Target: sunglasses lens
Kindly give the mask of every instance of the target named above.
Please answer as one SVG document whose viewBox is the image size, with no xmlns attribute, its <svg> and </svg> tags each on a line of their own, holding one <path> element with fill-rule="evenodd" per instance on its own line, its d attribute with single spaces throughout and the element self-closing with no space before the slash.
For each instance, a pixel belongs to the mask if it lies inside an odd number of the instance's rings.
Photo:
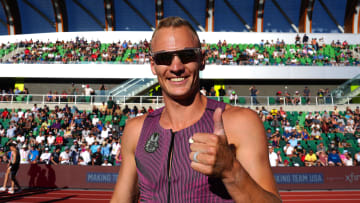
<svg viewBox="0 0 360 203">
<path fill-rule="evenodd" d="M 173 53 L 169 52 L 165 52 L 163 53 L 159 53 L 153 56 L 153 58 L 156 64 L 161 65 L 170 65 L 172 61 L 173 55 Z"/>
<path fill-rule="evenodd" d="M 177 54 L 181 60 L 183 64 L 186 64 L 191 62 L 195 62 L 197 60 L 198 56 L 197 52 L 194 50 L 186 50 L 182 51 L 179 51 Z"/>
<path fill-rule="evenodd" d="M 191 50 L 183 50 L 171 52 L 167 52 L 159 53 L 155 54 L 153 57 L 154 60 L 157 65 L 171 65 L 173 58 L 174 55 L 177 55 L 180 59 L 183 64 L 186 64 L 191 62 L 195 62 L 198 58 L 199 54 L 198 50 L 194 49 L 195 50 L 189 49 Z"/>
</svg>

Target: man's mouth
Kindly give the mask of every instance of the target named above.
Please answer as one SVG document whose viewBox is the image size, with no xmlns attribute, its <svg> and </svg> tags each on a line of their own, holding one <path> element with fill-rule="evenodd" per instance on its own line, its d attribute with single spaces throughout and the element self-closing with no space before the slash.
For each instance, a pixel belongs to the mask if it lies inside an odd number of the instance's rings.
<svg viewBox="0 0 360 203">
<path fill-rule="evenodd" d="M 180 82 L 186 79 L 183 77 L 178 77 L 176 78 L 170 78 L 170 81 L 175 82 Z"/>
</svg>

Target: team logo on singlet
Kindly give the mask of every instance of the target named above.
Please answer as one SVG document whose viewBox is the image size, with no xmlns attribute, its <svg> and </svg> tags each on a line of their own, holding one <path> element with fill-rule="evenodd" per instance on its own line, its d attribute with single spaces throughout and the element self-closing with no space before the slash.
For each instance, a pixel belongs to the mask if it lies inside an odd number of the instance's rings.
<svg viewBox="0 0 360 203">
<path fill-rule="evenodd" d="M 147 141 L 145 147 L 145 151 L 149 153 L 152 153 L 156 151 L 159 146 L 158 142 L 159 138 L 159 133 L 155 133 L 157 132 L 153 133 Z"/>
</svg>

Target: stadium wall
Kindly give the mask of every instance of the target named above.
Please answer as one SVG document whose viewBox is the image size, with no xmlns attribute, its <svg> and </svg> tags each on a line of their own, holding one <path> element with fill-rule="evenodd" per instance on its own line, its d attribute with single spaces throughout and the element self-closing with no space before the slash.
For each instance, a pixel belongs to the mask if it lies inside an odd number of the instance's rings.
<svg viewBox="0 0 360 203">
<path fill-rule="evenodd" d="M 151 71 L 149 64 L 101 64 L 89 63 L 87 64 L 25 64 L 1 64 L 1 68 L 0 78 L 14 78 L 18 77 L 29 78 L 93 78 L 116 79 L 139 78 L 155 78 Z M 249 66 L 227 65 L 207 65 L 204 71 L 200 72 L 200 77 L 203 79 L 266 79 L 274 80 L 285 79 L 302 79 L 311 80 L 320 79 L 318 80 L 333 79 L 346 80 L 354 77 L 360 73 L 359 67 L 354 67 L 348 66 L 344 67 L 314 66 Z"/>
<path fill-rule="evenodd" d="M 84 166 L 51 165 L 32 164 L 26 164 L 20 166 L 17 178 L 21 186 L 27 187 L 46 188 L 72 188 L 95 189 L 113 189 L 116 182 L 119 169 L 119 167 Z M 279 190 L 309 190 L 352 189 L 360 189 L 360 176 L 359 167 L 275 167 L 273 171 Z M 0 164 L 0 181 L 2 184 L 5 174 L 6 168 L 6 164 Z"/>
</svg>

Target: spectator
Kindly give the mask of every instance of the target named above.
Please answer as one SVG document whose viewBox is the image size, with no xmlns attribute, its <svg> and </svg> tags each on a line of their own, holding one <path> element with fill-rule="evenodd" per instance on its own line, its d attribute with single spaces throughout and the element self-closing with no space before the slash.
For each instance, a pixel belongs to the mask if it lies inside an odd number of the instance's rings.
<svg viewBox="0 0 360 203">
<path fill-rule="evenodd" d="M 258 91 L 254 85 L 249 88 L 249 89 L 252 102 L 252 104 L 256 105 L 259 104 L 258 99 L 257 101 L 257 96 L 259 93 L 259 89 Z"/>
<path fill-rule="evenodd" d="M 306 104 L 310 104 L 310 99 L 311 93 L 310 95 L 310 90 L 306 85 L 303 91 L 303 95 L 305 99 L 306 103 Z"/>
<path fill-rule="evenodd" d="M 109 160 L 105 159 L 104 158 L 104 163 L 101 164 L 101 166 L 112 166 L 112 164 L 107 161 Z"/>
<path fill-rule="evenodd" d="M 338 154 L 336 149 L 334 149 L 336 148 L 332 149 L 330 154 L 328 156 L 328 165 L 331 166 L 342 166 L 342 164 L 339 154 Z"/>
<path fill-rule="evenodd" d="M 313 151 L 311 148 L 308 154 L 306 154 L 305 159 L 305 165 L 308 166 L 315 166 L 316 164 L 317 158 L 316 153 L 315 155 Z"/>
<path fill-rule="evenodd" d="M 45 149 L 45 152 L 42 153 L 40 157 L 40 162 L 38 163 L 50 164 L 51 156 L 51 152 L 50 154 L 49 149 L 47 146 Z"/>
<path fill-rule="evenodd" d="M 60 164 L 65 165 L 69 165 L 70 163 L 70 158 L 69 147 L 66 146 L 64 149 L 64 151 L 60 153 L 59 159 L 60 163 Z"/>
<path fill-rule="evenodd" d="M 273 167 L 277 166 L 279 161 L 278 158 L 277 154 L 274 152 L 274 148 L 272 147 L 271 147 L 269 149 L 269 159 L 271 167 Z"/>
<path fill-rule="evenodd" d="M 39 156 L 39 152 L 36 148 L 35 146 L 31 146 L 31 149 L 29 153 L 29 159 L 32 164 L 36 164 L 38 162 Z"/>
<path fill-rule="evenodd" d="M 51 162 L 51 164 L 58 165 L 60 162 L 60 147 L 56 147 L 55 152 L 52 153 L 50 158 Z"/>
<path fill-rule="evenodd" d="M 28 149 L 26 144 L 23 144 L 21 149 L 20 150 L 20 164 L 29 164 L 29 153 L 30 153 Z M 0 156 L 1 158 L 1 153 Z"/>
<path fill-rule="evenodd" d="M 92 165 L 96 165 L 100 166 L 102 163 L 102 159 L 101 148 L 99 148 L 101 147 L 97 148 L 96 152 L 92 154 Z"/>
<path fill-rule="evenodd" d="M 83 149 L 82 150 L 81 154 L 80 152 L 80 156 L 79 161 L 81 157 L 84 163 L 80 164 L 83 165 L 81 164 L 88 165 L 91 161 L 91 157 L 90 150 L 88 146 L 87 146 Z"/>
</svg>

